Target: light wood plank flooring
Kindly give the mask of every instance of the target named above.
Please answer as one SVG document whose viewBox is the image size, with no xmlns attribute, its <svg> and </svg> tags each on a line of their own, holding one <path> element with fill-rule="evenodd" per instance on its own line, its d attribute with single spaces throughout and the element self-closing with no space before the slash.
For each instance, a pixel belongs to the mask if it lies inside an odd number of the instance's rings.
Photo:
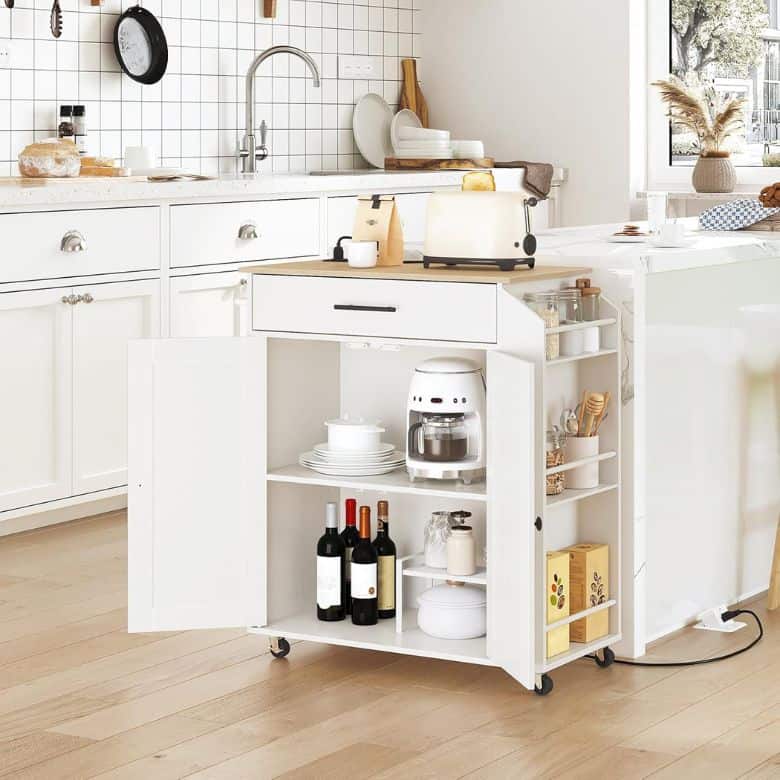
<svg viewBox="0 0 780 780">
<path fill-rule="evenodd" d="M 766 614 L 761 601 L 756 604 L 768 630 L 765 640 L 751 652 L 721 664 L 676 671 L 615 666 L 603 671 L 586 659 L 554 673 L 555 691 L 545 699 L 525 691 L 500 670 L 311 644 L 296 644 L 287 660 L 273 660 L 263 639 L 232 630 L 143 635 L 126 634 L 126 526 L 123 512 L 0 539 L 0 777 L 73 780 L 77 778 L 315 778 L 560 778 L 780 778 L 780 613 Z M 746 642 L 749 632 L 726 636 L 686 630 L 653 647 L 653 660 L 713 655 Z"/>
</svg>

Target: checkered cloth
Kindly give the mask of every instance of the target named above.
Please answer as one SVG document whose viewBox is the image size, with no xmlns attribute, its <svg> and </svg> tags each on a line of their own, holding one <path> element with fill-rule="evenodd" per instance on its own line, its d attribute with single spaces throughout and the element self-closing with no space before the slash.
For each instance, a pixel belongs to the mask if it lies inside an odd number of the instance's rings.
<svg viewBox="0 0 780 780">
<path fill-rule="evenodd" d="M 700 215 L 699 220 L 701 229 L 706 230 L 727 231 L 744 229 L 780 212 L 780 208 L 764 208 L 757 199 L 741 199 L 719 205 L 706 210 Z"/>
</svg>

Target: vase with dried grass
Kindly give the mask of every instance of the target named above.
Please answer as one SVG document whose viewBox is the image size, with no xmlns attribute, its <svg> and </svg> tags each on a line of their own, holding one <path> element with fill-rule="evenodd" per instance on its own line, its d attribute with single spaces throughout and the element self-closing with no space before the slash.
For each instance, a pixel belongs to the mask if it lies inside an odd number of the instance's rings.
<svg viewBox="0 0 780 780">
<path fill-rule="evenodd" d="M 693 172 L 692 182 L 695 190 L 702 193 L 732 193 L 736 184 L 736 173 L 730 158 L 730 152 L 724 148 L 726 141 L 744 127 L 745 97 L 723 98 L 712 89 L 708 91 L 700 87 L 690 85 L 671 75 L 669 79 L 652 82 L 660 91 L 661 100 L 669 107 L 669 118 L 673 125 L 695 133 L 698 140 L 699 157 Z"/>
</svg>

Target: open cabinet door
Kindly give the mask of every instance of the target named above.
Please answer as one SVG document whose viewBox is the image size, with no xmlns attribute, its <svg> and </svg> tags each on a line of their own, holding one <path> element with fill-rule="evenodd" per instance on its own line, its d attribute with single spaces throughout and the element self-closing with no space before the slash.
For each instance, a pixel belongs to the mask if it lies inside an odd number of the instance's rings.
<svg viewBox="0 0 780 780">
<path fill-rule="evenodd" d="M 535 649 L 534 636 L 536 595 L 534 586 L 535 570 L 535 414 L 534 365 L 507 353 L 487 352 L 487 382 L 488 546 L 488 656 L 524 686 L 532 690 L 535 682 Z"/>
<path fill-rule="evenodd" d="M 266 435 L 266 339 L 209 338 L 134 341 L 129 344 L 129 458 L 128 559 L 129 628 L 131 632 L 263 625 L 266 620 L 266 528 L 265 517 Z"/>
</svg>

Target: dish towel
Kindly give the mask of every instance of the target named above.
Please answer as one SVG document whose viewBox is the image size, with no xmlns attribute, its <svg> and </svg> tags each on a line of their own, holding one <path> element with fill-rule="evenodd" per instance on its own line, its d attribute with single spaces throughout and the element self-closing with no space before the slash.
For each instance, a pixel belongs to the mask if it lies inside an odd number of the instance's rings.
<svg viewBox="0 0 780 780">
<path fill-rule="evenodd" d="M 514 161 L 512 162 L 499 162 L 495 163 L 495 168 L 522 168 L 526 170 L 525 182 L 523 186 L 539 199 L 545 199 L 549 196 L 554 170 L 552 164 L 523 161 Z"/>
<path fill-rule="evenodd" d="M 780 212 L 780 208 L 766 208 L 756 199 L 741 199 L 715 206 L 702 212 L 699 219 L 701 229 L 706 230 L 724 231 L 744 229 Z"/>
</svg>

